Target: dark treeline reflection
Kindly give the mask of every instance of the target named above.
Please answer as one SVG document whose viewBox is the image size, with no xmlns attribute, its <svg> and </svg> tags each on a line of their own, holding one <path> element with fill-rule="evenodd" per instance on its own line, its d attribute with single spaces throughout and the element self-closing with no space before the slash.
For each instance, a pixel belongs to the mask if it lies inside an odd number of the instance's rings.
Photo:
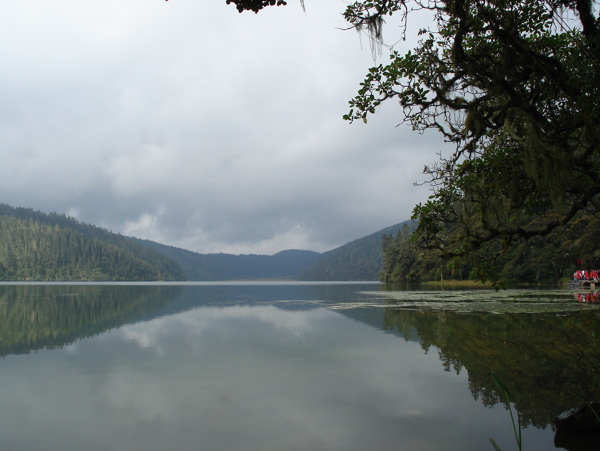
<svg viewBox="0 0 600 451">
<path fill-rule="evenodd" d="M 154 312 L 177 297 L 182 289 L 176 286 L 78 285 L 7 285 L 0 288 L 0 356 L 11 354 L 24 354 L 43 348 L 52 349 L 70 344 L 78 339 L 95 335 L 130 322 L 138 320 Z"/>
<path fill-rule="evenodd" d="M 403 335 L 408 339 L 416 330 L 421 340 L 421 346 L 427 353 L 432 346 L 436 347 L 445 370 L 459 372 L 466 368 L 468 373 L 469 387 L 473 396 L 487 406 L 503 403 L 505 399 L 492 378 L 488 377 L 491 371 L 500 376 L 515 398 L 515 405 L 520 413 L 523 424 L 543 428 L 551 424 L 557 414 L 582 402 L 600 398 L 599 346 L 596 336 L 600 330 L 600 314 L 597 310 L 564 314 L 471 314 L 434 310 L 405 310 L 387 307 L 384 312 L 384 328 Z"/>
<path fill-rule="evenodd" d="M 82 338 L 93 336 L 128 323 L 145 320 L 207 306 L 225 307 L 235 305 L 250 305 L 273 304 L 280 308 L 296 310 L 318 307 L 322 301 L 338 302 L 350 299 L 356 294 L 357 285 L 250 285 L 245 284 L 184 286 L 180 285 L 67 285 L 42 285 L 3 285 L 0 289 L 0 357 L 12 354 L 26 354 L 34 350 L 60 348 Z M 370 289 L 374 285 L 365 285 Z"/>
</svg>

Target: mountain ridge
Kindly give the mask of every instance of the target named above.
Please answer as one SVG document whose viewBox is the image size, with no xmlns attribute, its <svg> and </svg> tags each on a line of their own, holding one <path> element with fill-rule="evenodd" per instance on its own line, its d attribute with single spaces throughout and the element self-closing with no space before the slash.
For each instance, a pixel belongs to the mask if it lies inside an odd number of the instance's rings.
<svg viewBox="0 0 600 451">
<path fill-rule="evenodd" d="M 340 280 L 345 281 L 363 281 L 379 280 L 379 275 L 383 267 L 383 254 L 382 235 L 395 235 L 406 225 L 414 229 L 414 221 L 409 220 L 385 228 L 366 236 L 352 241 L 326 252 L 313 264 L 307 267 L 300 275 L 300 280 L 311 281 L 321 280 L 326 281 Z"/>
<path fill-rule="evenodd" d="M 142 245 L 151 247 L 179 264 L 185 270 L 189 281 L 275 279 L 306 281 L 376 281 L 383 266 L 383 256 L 382 235 L 395 235 L 405 225 L 413 226 L 414 222 L 409 220 L 385 228 L 366 236 L 352 241 L 324 253 L 312 251 L 290 249 L 281 251 L 273 255 L 253 254 L 231 254 L 219 253 L 203 254 L 134 237 Z"/>
<path fill-rule="evenodd" d="M 323 253 L 308 250 L 286 249 L 271 255 L 249 254 L 236 255 L 223 253 L 203 254 L 143 239 L 121 235 L 58 213 L 45 213 L 28 208 L 11 206 L 0 203 L 0 280 L 27 281 L 169 281 L 282 280 L 315 281 L 377 281 L 383 264 L 382 235 L 394 235 L 408 221 L 388 227 Z"/>
<path fill-rule="evenodd" d="M 195 281 L 247 280 L 254 279 L 285 279 L 294 280 L 304 267 L 321 254 L 313 251 L 292 249 L 284 250 L 272 255 L 252 254 L 237 254 L 217 253 L 203 254 L 176 247 L 138 238 L 133 238 L 143 246 L 147 246 L 152 248 L 178 263 L 186 272 L 188 280 Z"/>
<path fill-rule="evenodd" d="M 88 280 L 101 281 L 184 280 L 185 274 L 178 264 L 157 252 L 139 245 L 129 238 L 57 213 L 48 214 L 28 208 L 10 206 L 6 204 L 0 204 L 0 280 L 25 281 L 84 281 Z"/>
</svg>

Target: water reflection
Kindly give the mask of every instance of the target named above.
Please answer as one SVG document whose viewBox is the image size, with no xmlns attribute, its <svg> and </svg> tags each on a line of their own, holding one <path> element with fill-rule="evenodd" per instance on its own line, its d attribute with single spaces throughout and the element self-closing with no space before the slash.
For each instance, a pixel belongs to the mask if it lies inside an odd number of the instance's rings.
<svg viewBox="0 0 600 451">
<path fill-rule="evenodd" d="M 437 363 L 415 346 L 398 350 L 397 338 L 322 308 L 293 311 L 266 305 L 206 307 L 122 326 L 93 339 L 79 341 L 59 351 L 40 351 L 34 356 L 12 356 L 1 360 L 2 383 L 0 387 L 0 447 L 14 451 L 51 449 L 192 450 L 329 449 L 333 450 L 434 449 L 454 434 L 464 435 L 459 448 L 453 445 L 443 449 L 458 450 L 485 442 L 488 431 L 501 433 L 495 424 L 503 415 L 479 416 L 477 403 L 461 395 L 464 377 L 446 377 L 435 370 Z M 469 424 L 452 422 L 449 429 L 444 424 L 456 408 L 460 408 Z M 472 425 L 479 431 L 469 435 Z"/>
<path fill-rule="evenodd" d="M 591 292 L 575 293 L 573 294 L 574 298 L 579 302 L 590 303 L 600 303 L 600 293 L 595 291 L 593 292 L 589 291 Z"/>
<path fill-rule="evenodd" d="M 359 288 L 373 288 L 374 284 L 270 284 L 226 283 L 190 285 L 180 284 L 79 284 L 7 284 L 0 287 L 0 357 L 9 354 L 25 354 L 35 350 L 60 348 L 82 338 L 93 336 L 122 325 L 187 311 L 195 308 L 212 306 L 221 307 L 245 305 L 274 305 L 280 309 L 299 310 L 317 308 L 326 302 L 344 302 L 354 296 Z"/>
<path fill-rule="evenodd" d="M 84 337 L 90 337 L 132 321 L 139 320 L 173 301 L 181 292 L 181 287 L 173 286 L 88 285 L 48 285 L 26 284 L 24 285 L 4 285 L 0 287 L 0 357 L 10 354 L 24 354 L 43 348 L 52 349 L 62 347 Z"/>
<path fill-rule="evenodd" d="M 237 449 L 442 449 L 446 450 L 487 449 L 490 436 L 504 449 L 513 449 L 512 429 L 498 389 L 487 376 L 490 371 L 501 374 L 514 395 L 525 426 L 525 450 L 550 450 L 554 435 L 550 427 L 554 415 L 584 399 L 599 398 L 599 379 L 592 362 L 599 355 L 594 335 L 600 331 L 598 309 L 585 304 L 579 312 L 573 297 L 559 309 L 494 314 L 484 309 L 497 310 L 489 298 L 483 308 L 460 292 L 453 294 L 453 308 L 441 308 L 439 300 L 431 293 L 390 294 L 376 285 L 263 284 L 209 284 L 194 286 L 0 286 L 3 358 L 0 362 L 0 448 L 13 450 L 74 449 Z M 519 308 L 534 301 L 522 295 Z M 35 355 L 13 355 L 33 350 Z"/>
<path fill-rule="evenodd" d="M 384 315 L 384 328 L 396 330 L 404 336 L 416 330 L 420 338 L 422 348 L 426 351 L 436 349 L 445 371 L 467 371 L 470 392 L 486 406 L 492 406 L 503 402 L 503 397 L 493 380 L 487 377 L 491 371 L 503 376 L 505 383 L 513 394 L 524 425 L 532 425 L 541 429 L 551 425 L 557 414 L 582 402 L 600 398 L 600 375 L 594 361 L 600 354 L 595 335 L 600 329 L 600 317 L 597 311 L 588 311 L 574 314 L 506 314 L 502 315 L 470 314 L 432 310 L 415 311 L 387 308 Z"/>
</svg>

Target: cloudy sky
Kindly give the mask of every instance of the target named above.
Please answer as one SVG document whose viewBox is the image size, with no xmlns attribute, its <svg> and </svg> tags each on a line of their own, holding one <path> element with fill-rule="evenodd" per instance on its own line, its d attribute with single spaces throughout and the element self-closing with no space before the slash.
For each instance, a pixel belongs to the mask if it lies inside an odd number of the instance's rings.
<svg viewBox="0 0 600 451">
<path fill-rule="evenodd" d="M 370 66 L 388 61 L 385 53 L 374 62 L 367 39 L 352 31 L 342 31 L 345 2 L 336 0 L 306 0 L 306 12 L 293 0 L 285 7 L 271 7 L 256 15 L 250 12 L 240 14 L 223 0 L 52 0 L 0 1 L 0 202 L 47 212 L 56 211 L 111 230 L 200 252 L 257 253 L 269 254 L 292 248 L 325 251 L 409 218 L 414 204 L 427 198 L 429 188 L 412 186 L 421 176 L 423 165 L 434 161 L 443 144 L 438 136 L 425 137 L 399 126 L 400 110 L 395 102 L 386 105 L 367 123 L 349 124 L 341 119 Z M 411 44 L 399 41 L 399 29 L 388 23 L 386 41 L 405 51 Z"/>
</svg>

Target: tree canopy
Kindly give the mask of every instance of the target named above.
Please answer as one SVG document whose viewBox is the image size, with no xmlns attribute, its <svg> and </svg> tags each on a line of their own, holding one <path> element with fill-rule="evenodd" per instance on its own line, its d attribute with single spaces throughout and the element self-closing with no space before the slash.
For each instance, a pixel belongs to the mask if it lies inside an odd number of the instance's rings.
<svg viewBox="0 0 600 451">
<path fill-rule="evenodd" d="M 405 27 L 417 11 L 429 11 L 433 18 L 430 26 L 421 29 L 418 47 L 404 54 L 392 50 L 389 63 L 371 68 L 344 118 L 351 122 L 358 119 L 365 121 L 384 102 L 394 98 L 403 112 L 399 121 L 419 132 L 431 129 L 438 131 L 444 140 L 455 145 L 455 150 L 424 169 L 425 183 L 430 185 L 433 193 L 426 202 L 415 207 L 413 216 L 419 223 L 416 233 L 421 246 L 450 258 L 472 258 L 482 251 L 486 264 L 518 243 L 547 235 L 576 219 L 600 213 L 600 104 L 600 19 L 596 0 L 365 0 L 351 3 L 343 14 L 351 28 L 368 31 L 373 40 L 381 40 L 385 16 L 400 16 Z M 236 4 L 239 11 L 286 3 L 278 1 L 227 0 Z M 494 272 L 485 269 L 479 274 L 483 279 Z"/>
<path fill-rule="evenodd" d="M 85 224 L 67 216 L 54 213 L 48 214 L 26 208 L 17 208 L 0 203 L 0 280 L 21 280 L 67 281 L 94 280 L 98 281 L 167 280 L 186 280 L 186 274 L 178 264 L 158 252 L 141 246 L 132 239 L 89 224 Z"/>
<path fill-rule="evenodd" d="M 455 144 L 455 151 L 424 170 L 433 193 L 427 202 L 416 206 L 413 217 L 419 221 L 417 236 L 423 246 L 451 258 L 481 258 L 484 263 L 477 274 L 481 278 L 493 277 L 494 269 L 490 262 L 519 242 L 546 235 L 579 217 L 598 214 L 600 210 L 599 109 L 600 79 L 600 20 L 595 16 L 598 3 L 593 1 L 477 0 L 406 2 L 381 0 L 373 2 L 358 2 L 349 6 L 345 14 L 347 20 L 357 28 L 366 27 L 377 39 L 384 15 L 399 13 L 408 17 L 416 8 L 433 11 L 435 22 L 432 27 L 420 30 L 422 38 L 417 48 L 403 55 L 393 51 L 390 63 L 371 68 L 352 104 L 346 120 L 366 119 L 384 101 L 395 98 L 403 110 L 403 121 L 417 131 L 436 129 L 445 140 Z"/>
<path fill-rule="evenodd" d="M 413 218 L 419 221 L 416 234 L 422 246 L 450 258 L 473 257 L 483 249 L 484 260 L 488 263 L 517 243 L 537 237 L 544 237 L 573 220 L 600 213 L 600 129 L 600 21 L 596 0 L 367 0 L 350 4 L 343 14 L 352 28 L 368 31 L 373 39 L 380 39 L 385 16 L 399 15 L 406 25 L 416 11 L 429 11 L 433 18 L 431 25 L 418 31 L 421 37 L 418 46 L 405 54 L 393 50 L 389 63 L 371 68 L 344 118 L 349 121 L 365 120 L 384 102 L 393 99 L 399 102 L 402 112 L 400 122 L 410 125 L 415 131 L 437 130 L 445 141 L 455 144 L 455 150 L 424 169 L 425 183 L 431 186 L 432 194 L 426 202 L 415 207 Z M 480 275 L 485 278 L 491 271 L 485 270 Z M 238 1 L 238 9 L 246 2 Z"/>
</svg>

